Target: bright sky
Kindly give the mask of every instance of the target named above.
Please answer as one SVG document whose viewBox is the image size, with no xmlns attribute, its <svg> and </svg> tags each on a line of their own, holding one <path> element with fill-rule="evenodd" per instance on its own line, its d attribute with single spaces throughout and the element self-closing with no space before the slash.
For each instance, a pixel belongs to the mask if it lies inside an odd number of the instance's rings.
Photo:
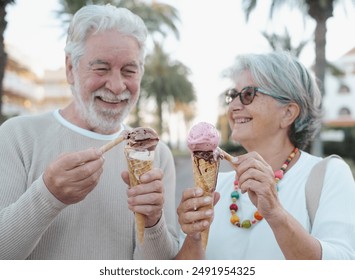
<svg viewBox="0 0 355 280">
<path fill-rule="evenodd" d="M 270 50 L 268 44 L 260 32 L 267 27 L 276 29 L 275 24 L 267 24 L 267 8 L 261 8 L 251 17 L 250 24 L 246 26 L 241 7 L 241 1 L 231 0 L 208 1 L 204 0 L 160 0 L 178 8 L 182 23 L 180 27 L 181 41 L 170 39 L 166 44 L 166 49 L 173 59 L 180 60 L 192 70 L 191 80 L 194 84 L 198 99 L 198 113 L 196 121 L 202 120 L 215 123 L 217 116 L 217 97 L 230 83 L 220 77 L 221 71 L 230 65 L 234 57 L 239 53 L 254 52 L 262 52 Z M 31 63 L 32 67 L 40 71 L 44 69 L 55 69 L 64 65 L 64 31 L 60 21 L 54 15 L 59 6 L 58 0 L 16 0 L 16 4 L 8 7 L 6 17 L 8 24 L 5 34 L 5 41 L 12 50 L 21 54 L 24 62 Z M 328 31 L 327 58 L 331 61 L 338 58 L 355 46 L 355 37 L 352 32 L 355 25 L 354 7 L 348 4 L 346 16 L 340 5 L 336 6 L 334 17 L 328 21 Z M 278 26 L 283 28 L 285 21 L 296 41 L 304 35 L 311 37 L 314 26 L 313 22 L 306 23 L 307 29 L 302 24 L 302 19 L 293 13 L 285 12 L 283 16 L 279 15 L 279 22 Z M 300 59 L 307 65 L 311 65 L 314 58 L 314 45 L 310 42 Z M 349 4 L 351 0 L 345 0 Z M 267 4 L 267 0 L 262 2 Z"/>
</svg>

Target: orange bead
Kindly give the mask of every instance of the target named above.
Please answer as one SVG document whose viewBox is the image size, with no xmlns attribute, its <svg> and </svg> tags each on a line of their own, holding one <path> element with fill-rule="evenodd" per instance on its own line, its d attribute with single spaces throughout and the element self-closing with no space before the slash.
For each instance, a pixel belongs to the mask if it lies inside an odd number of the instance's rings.
<svg viewBox="0 0 355 280">
<path fill-rule="evenodd" d="M 238 216 L 234 214 L 234 215 L 231 216 L 230 221 L 233 225 L 235 225 L 240 222 L 240 220 Z"/>
<path fill-rule="evenodd" d="M 263 219 L 262 215 L 260 215 L 260 214 L 257 210 L 254 214 L 254 218 L 259 221 Z"/>
</svg>

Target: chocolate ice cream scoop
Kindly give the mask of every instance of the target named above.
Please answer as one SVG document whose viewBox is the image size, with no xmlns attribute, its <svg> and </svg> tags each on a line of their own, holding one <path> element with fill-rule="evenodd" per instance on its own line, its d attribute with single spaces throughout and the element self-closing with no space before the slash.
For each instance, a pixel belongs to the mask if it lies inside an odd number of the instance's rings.
<svg viewBox="0 0 355 280">
<path fill-rule="evenodd" d="M 127 137 L 126 135 L 127 143 L 131 148 L 132 148 L 136 150 L 143 150 L 154 151 L 159 141 L 159 139 L 158 135 L 153 129 L 145 127 L 138 127 L 129 131 Z"/>
</svg>

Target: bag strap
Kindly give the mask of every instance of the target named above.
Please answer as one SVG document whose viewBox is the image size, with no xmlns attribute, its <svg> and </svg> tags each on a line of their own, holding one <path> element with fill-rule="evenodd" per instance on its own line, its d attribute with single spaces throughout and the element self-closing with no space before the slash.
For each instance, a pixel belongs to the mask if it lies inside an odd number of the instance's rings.
<svg viewBox="0 0 355 280">
<path fill-rule="evenodd" d="M 315 215 L 318 208 L 324 180 L 325 174 L 326 169 L 328 161 L 332 158 L 336 158 L 343 159 L 337 155 L 330 155 L 319 162 L 313 167 L 307 180 L 305 188 L 306 196 L 306 205 L 310 221 L 310 222 L 312 228 Z"/>
</svg>

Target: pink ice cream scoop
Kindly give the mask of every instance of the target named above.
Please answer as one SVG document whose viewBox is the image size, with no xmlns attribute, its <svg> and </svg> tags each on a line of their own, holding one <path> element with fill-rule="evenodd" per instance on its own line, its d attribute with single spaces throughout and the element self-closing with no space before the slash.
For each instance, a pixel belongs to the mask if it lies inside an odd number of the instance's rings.
<svg viewBox="0 0 355 280">
<path fill-rule="evenodd" d="M 187 143 L 188 147 L 191 151 L 191 152 L 202 151 L 215 151 L 218 145 L 220 138 L 219 133 L 215 127 L 211 124 L 206 122 L 199 122 L 191 128 L 187 139 Z"/>
</svg>

